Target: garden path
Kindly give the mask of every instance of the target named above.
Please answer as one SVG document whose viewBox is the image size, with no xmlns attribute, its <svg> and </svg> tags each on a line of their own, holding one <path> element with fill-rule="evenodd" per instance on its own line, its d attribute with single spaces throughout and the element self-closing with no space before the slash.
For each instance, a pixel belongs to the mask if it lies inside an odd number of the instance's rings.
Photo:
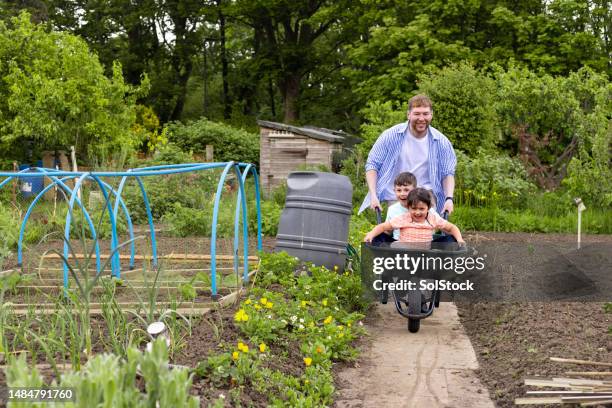
<svg viewBox="0 0 612 408">
<path fill-rule="evenodd" d="M 356 365 L 340 371 L 337 376 L 336 407 L 349 408 L 374 407 L 403 407 L 494 408 L 486 388 L 480 382 L 474 372 L 478 367 L 478 362 L 473 348 L 459 320 L 457 309 L 453 303 L 443 302 L 432 316 L 422 321 L 420 331 L 414 334 L 407 331 L 407 321 L 396 312 L 393 304 L 378 305 L 373 317 L 366 324 L 370 337 L 362 349 L 362 354 Z"/>
</svg>

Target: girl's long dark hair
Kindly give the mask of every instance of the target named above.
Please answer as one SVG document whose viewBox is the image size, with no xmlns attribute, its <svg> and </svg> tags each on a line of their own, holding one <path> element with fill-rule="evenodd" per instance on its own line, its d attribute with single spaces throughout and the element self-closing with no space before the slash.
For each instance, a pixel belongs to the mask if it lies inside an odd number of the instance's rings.
<svg viewBox="0 0 612 408">
<path fill-rule="evenodd" d="M 428 209 L 431 208 L 432 200 L 430 191 L 426 189 L 422 188 L 418 188 L 411 190 L 407 197 L 407 203 L 409 208 L 415 205 L 419 202 L 423 202 L 427 205 Z"/>
</svg>

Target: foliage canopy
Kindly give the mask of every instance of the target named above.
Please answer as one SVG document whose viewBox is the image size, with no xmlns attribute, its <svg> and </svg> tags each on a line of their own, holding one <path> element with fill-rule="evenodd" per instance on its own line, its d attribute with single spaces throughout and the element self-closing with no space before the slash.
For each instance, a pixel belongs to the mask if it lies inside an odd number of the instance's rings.
<svg viewBox="0 0 612 408">
<path fill-rule="evenodd" d="M 80 153 L 91 155 L 108 154 L 118 150 L 134 148 L 137 142 L 130 130 L 135 118 L 134 110 L 136 98 L 147 89 L 148 81 L 143 81 L 142 87 L 133 87 L 124 83 L 120 66 L 114 63 L 111 78 L 106 77 L 102 66 L 85 41 L 66 32 L 47 31 L 44 26 L 31 23 L 28 13 L 23 13 L 11 20 L 10 25 L 0 20 L 0 148 L 5 152 L 29 145 L 34 149 L 49 150 L 74 145 Z"/>
</svg>

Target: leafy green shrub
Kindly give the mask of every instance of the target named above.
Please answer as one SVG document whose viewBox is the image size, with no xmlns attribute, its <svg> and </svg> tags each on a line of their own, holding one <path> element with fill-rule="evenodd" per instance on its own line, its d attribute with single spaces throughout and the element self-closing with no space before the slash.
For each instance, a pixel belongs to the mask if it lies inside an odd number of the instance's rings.
<svg viewBox="0 0 612 408">
<path fill-rule="evenodd" d="M 213 202 L 202 208 L 185 207 L 180 203 L 174 203 L 173 208 L 164 214 L 163 221 L 168 224 L 173 235 L 182 237 L 187 236 L 210 236 L 212 232 Z M 262 221 L 262 235 L 267 236 L 275 236 L 277 232 L 279 220 L 282 210 L 274 201 L 261 201 Z M 217 228 L 217 237 L 234 237 L 235 210 L 234 205 L 221 205 L 219 208 Z M 252 236 L 257 233 L 257 226 L 256 205 L 253 199 L 247 202 L 248 233 Z M 239 227 L 239 234 L 242 234 L 242 227 Z M 241 222 L 241 213 L 239 217 L 239 222 Z"/>
<path fill-rule="evenodd" d="M 567 175 L 563 181 L 563 185 L 573 197 L 581 197 L 587 206 L 596 206 L 609 209 L 612 205 L 612 168 L 610 164 L 610 147 L 612 143 L 612 123 L 609 119 L 610 106 L 612 98 L 612 84 L 607 82 L 607 86 L 602 86 L 600 92 L 593 96 L 593 102 L 594 107 L 581 124 L 589 128 L 584 134 L 585 136 L 577 157 L 572 158 L 569 164 Z"/>
<path fill-rule="evenodd" d="M 174 205 L 172 210 L 165 214 L 163 220 L 169 225 L 171 235 L 182 237 L 193 235 L 198 236 L 209 236 L 211 233 L 212 211 L 208 211 L 186 207 L 177 202 Z"/>
<path fill-rule="evenodd" d="M 284 183 L 275 188 L 270 194 L 270 200 L 274 202 L 279 206 L 282 208 L 285 204 L 286 197 L 287 191 L 287 185 L 288 184 Z"/>
<path fill-rule="evenodd" d="M 16 247 L 19 235 L 20 221 L 20 216 L 13 210 L 0 203 L 0 248 L 4 248 L 11 249 Z"/>
<path fill-rule="evenodd" d="M 193 158 L 191 154 L 182 150 L 179 146 L 173 143 L 168 143 L 154 152 L 153 158 L 139 164 L 142 166 L 151 166 L 160 165 L 177 164 L 190 163 L 194 162 Z"/>
<path fill-rule="evenodd" d="M 550 75 L 532 72 L 524 68 L 512 68 L 505 71 L 499 70 L 495 75 L 498 88 L 496 107 L 499 113 L 507 144 L 518 152 L 528 171 L 540 186 L 550 189 L 558 187 L 572 158 L 579 158 L 583 164 L 594 159 L 596 166 L 587 165 L 583 170 L 596 176 L 592 185 L 589 179 L 584 180 L 594 191 L 598 190 L 597 168 L 609 167 L 609 150 L 611 134 L 608 129 L 612 85 L 605 76 L 596 73 L 588 68 L 583 68 L 565 77 L 554 77 Z M 581 167 L 575 162 L 576 172 Z"/>
<path fill-rule="evenodd" d="M 609 209 L 612 205 L 612 168 L 608 165 L 603 165 L 593 160 L 581 160 L 574 157 L 568 167 L 568 174 L 562 183 L 572 197 L 580 197 L 587 206 L 592 206 Z"/>
<path fill-rule="evenodd" d="M 218 173 L 208 170 L 195 173 L 153 177 L 144 177 L 144 184 L 153 217 L 157 221 L 173 210 L 176 203 L 180 203 L 183 207 L 200 208 L 211 205 L 218 182 Z M 134 223 L 145 223 L 147 219 L 145 206 L 139 186 L 135 181 L 131 181 L 125 188 L 122 195 Z"/>
<path fill-rule="evenodd" d="M 148 90 L 148 79 L 143 80 L 142 86 L 136 87 L 125 84 L 120 64 L 113 64 L 111 78 L 106 77 L 102 65 L 83 39 L 66 31 L 50 31 L 45 24 L 32 24 L 29 13 L 23 12 L 8 24 L 4 21 L 0 22 L 0 59 L 3 63 L 0 92 L 0 126 L 2 133 L 0 148 L 4 154 L 7 150 L 22 151 L 26 140 L 33 140 L 35 150 L 74 145 L 79 153 L 98 154 L 124 150 L 131 151 L 139 142 L 130 129 L 135 120 L 136 99 Z"/>
<path fill-rule="evenodd" d="M 365 162 L 367 158 L 367 152 L 364 153 L 361 147 L 358 147 L 342 161 L 340 174 L 347 176 L 350 180 L 353 187 L 353 194 L 352 199 L 353 207 L 359 208 L 368 191 L 365 181 Z"/>
<path fill-rule="evenodd" d="M 432 124 L 450 139 L 455 149 L 463 150 L 470 155 L 476 154 L 479 150 L 492 151 L 499 140 L 500 136 L 497 126 L 498 119 L 495 108 L 495 83 L 493 79 L 479 72 L 466 62 L 444 68 L 431 73 L 421 75 L 419 79 L 419 91 L 426 94 L 432 99 L 434 112 Z"/>
<path fill-rule="evenodd" d="M 459 204 L 487 206 L 488 205 L 501 206 L 506 208 L 524 205 L 525 198 L 537 189 L 528 179 L 527 174 L 521 162 L 505 156 L 489 154 L 481 152 L 472 158 L 457 150 L 456 191 L 455 195 Z"/>
<path fill-rule="evenodd" d="M 366 159 L 371 148 L 382 132 L 393 125 L 407 121 L 407 103 L 400 106 L 396 106 L 391 102 L 384 102 L 374 101 L 368 103 L 367 107 L 360 112 L 364 115 L 364 122 L 360 128 L 360 135 L 363 140 L 357 147 Z"/>
<path fill-rule="evenodd" d="M 251 163 L 259 163 L 259 135 L 247 132 L 241 129 L 235 128 L 222 123 L 213 122 L 203 118 L 197 121 L 186 124 L 178 122 L 172 123 L 168 125 L 168 139 L 185 151 L 192 151 L 195 153 L 201 153 L 205 152 L 205 145 L 214 145 L 214 160 L 218 162 L 235 161 Z"/>
<path fill-rule="evenodd" d="M 283 207 L 278 205 L 275 201 L 261 201 L 262 231 L 262 235 L 267 236 L 276 236 L 278 230 L 278 226 Z M 255 202 L 250 202 L 248 206 L 249 210 L 248 220 L 249 224 L 249 233 L 253 235 L 257 233 L 257 224 L 256 207 Z"/>
</svg>

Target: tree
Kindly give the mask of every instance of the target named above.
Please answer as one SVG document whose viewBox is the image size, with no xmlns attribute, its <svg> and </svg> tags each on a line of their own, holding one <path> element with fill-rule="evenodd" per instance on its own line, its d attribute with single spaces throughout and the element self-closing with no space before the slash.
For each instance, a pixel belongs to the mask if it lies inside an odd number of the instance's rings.
<svg viewBox="0 0 612 408">
<path fill-rule="evenodd" d="M 0 21 L 0 143 L 3 151 L 14 151 L 31 140 L 41 150 L 75 145 L 80 154 L 98 155 L 111 153 L 123 149 L 131 149 L 139 142 L 132 134 L 130 129 L 135 119 L 135 99 L 147 89 L 147 81 L 137 88 L 124 83 L 120 65 L 113 65 L 112 78 L 105 77 L 103 67 L 82 39 L 68 33 L 48 32 L 44 26 L 31 23 L 29 14 L 24 12 L 11 20 L 10 26 Z"/>
<path fill-rule="evenodd" d="M 419 91 L 426 94 L 433 100 L 434 108 L 433 125 L 437 127 L 450 139 L 456 149 L 462 150 L 469 155 L 476 155 L 480 150 L 492 152 L 500 138 L 500 130 L 497 125 L 498 117 L 495 108 L 495 100 L 496 87 L 493 79 L 478 71 L 468 64 L 457 64 L 441 69 L 435 73 L 419 75 Z"/>
<path fill-rule="evenodd" d="M 537 74 L 524 68 L 514 68 L 507 71 L 497 71 L 496 78 L 498 85 L 497 108 L 501 118 L 503 128 L 507 129 L 506 136 L 514 140 L 516 144 L 516 153 L 525 164 L 530 174 L 540 186 L 550 189 L 557 188 L 567 173 L 569 163 L 574 157 L 589 161 L 594 160 L 599 167 L 609 167 L 610 136 L 608 130 L 612 89 L 607 77 L 597 73 L 586 67 L 566 77 L 555 77 L 545 74 Z"/>
<path fill-rule="evenodd" d="M 468 1 L 418 0 L 407 2 L 395 0 L 373 1 L 380 10 L 376 13 L 369 13 L 370 27 L 368 35 L 347 47 L 351 63 L 345 70 L 355 90 L 362 98 L 401 101 L 406 99 L 406 94 L 416 89 L 418 75 L 424 72 L 435 72 L 451 63 L 466 60 L 478 68 L 496 64 L 506 68 L 516 65 L 522 65 L 534 71 L 542 71 L 557 75 L 566 75 L 587 65 L 598 72 L 612 73 L 611 48 L 609 38 L 612 27 L 612 13 L 609 0 L 555 0 L 551 1 L 533 0 L 510 1 L 504 0 L 472 0 Z"/>
<path fill-rule="evenodd" d="M 114 60 L 119 60 L 124 68 L 128 82 L 133 85 L 138 84 L 143 74 L 147 74 L 151 82 L 151 91 L 145 103 L 153 106 L 163 122 L 178 119 L 184 106 L 187 90 L 187 83 L 192 73 L 194 57 L 198 55 L 203 46 L 200 31 L 201 23 L 206 16 L 203 2 L 196 0 L 112 0 L 108 1 L 94 0 L 48 0 L 50 4 L 49 9 L 50 21 L 56 28 L 70 31 L 83 37 L 99 55 L 104 65 L 111 67 Z"/>
<path fill-rule="evenodd" d="M 255 53 L 252 57 L 257 60 L 260 69 L 271 72 L 282 99 L 284 115 L 284 121 L 288 123 L 295 122 L 299 119 L 299 101 L 304 78 L 314 70 L 324 57 L 335 52 L 346 40 L 342 26 L 350 16 L 352 2 L 347 0 L 335 1 L 327 1 L 301 0 L 297 1 L 277 0 L 239 0 L 233 6 L 230 13 L 233 18 L 246 24 L 253 29 Z M 333 40 L 323 41 L 324 36 L 333 36 Z M 323 42 L 327 45 L 324 49 L 318 48 Z"/>
</svg>

